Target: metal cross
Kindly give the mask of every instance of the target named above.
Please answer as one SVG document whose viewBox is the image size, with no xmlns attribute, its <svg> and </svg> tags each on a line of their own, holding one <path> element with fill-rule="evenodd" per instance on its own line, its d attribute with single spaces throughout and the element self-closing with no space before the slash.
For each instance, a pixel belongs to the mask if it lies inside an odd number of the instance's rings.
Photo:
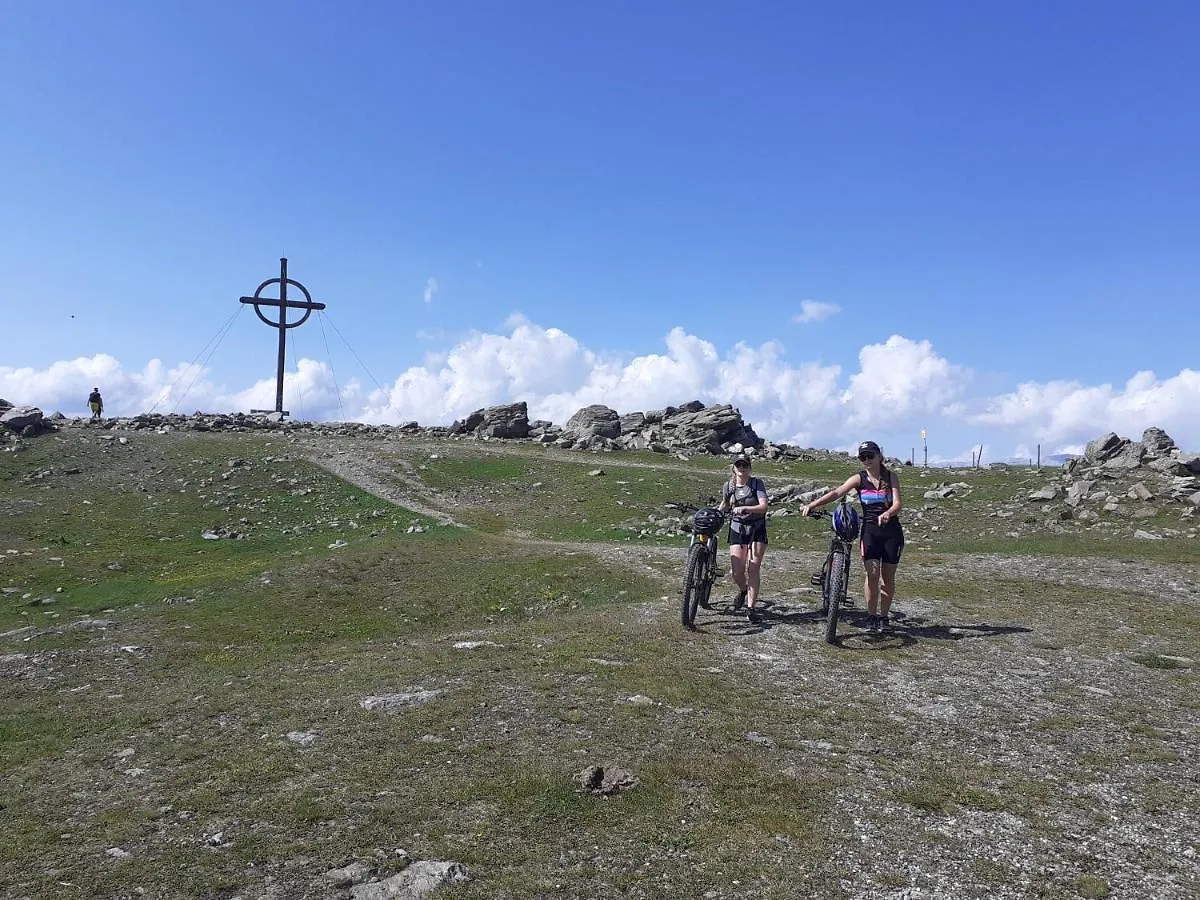
<svg viewBox="0 0 1200 900">
<path fill-rule="evenodd" d="M 289 413 L 283 409 L 283 396 L 286 331 L 303 324 L 309 317 L 312 311 L 325 309 L 325 304 L 314 302 L 308 290 L 300 282 L 287 278 L 287 258 L 280 258 L 280 276 L 262 282 L 251 297 L 244 296 L 239 299 L 242 304 L 253 304 L 256 314 L 262 322 L 278 329 L 279 335 L 277 365 L 277 380 L 275 412 L 285 416 Z M 259 306 L 270 306 L 279 308 L 279 321 L 273 321 L 264 315 Z M 280 284 L 279 298 L 261 297 L 262 290 L 273 284 Z M 287 310 L 290 308 L 305 310 L 303 316 L 296 322 L 287 323 Z M 288 284 L 298 288 L 304 296 L 304 301 L 288 300 Z M 253 412 L 267 412 L 263 410 L 253 410 Z"/>
</svg>

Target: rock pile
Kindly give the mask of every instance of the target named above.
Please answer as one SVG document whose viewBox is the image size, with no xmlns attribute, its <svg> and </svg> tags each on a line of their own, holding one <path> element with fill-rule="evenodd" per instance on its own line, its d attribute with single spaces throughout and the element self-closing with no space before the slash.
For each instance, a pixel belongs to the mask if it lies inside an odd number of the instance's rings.
<svg viewBox="0 0 1200 900">
<path fill-rule="evenodd" d="M 26 437 L 32 437 L 56 430 L 56 426 L 48 419 L 44 415 L 41 409 L 30 406 L 15 406 L 4 400 L 0 400 L 0 425 L 10 432 Z"/>
<path fill-rule="evenodd" d="M 112 430 L 151 430 L 163 433 L 175 430 L 224 432 L 265 430 L 309 433 L 327 436 L 419 436 L 456 439 L 533 441 L 573 450 L 604 451 L 638 449 L 661 453 L 710 454 L 748 453 L 772 460 L 845 458 L 847 454 L 772 443 L 760 437 L 737 409 L 727 404 L 707 406 L 696 399 L 681 406 L 623 414 L 601 404 L 587 406 L 577 411 L 562 428 L 546 420 L 530 420 L 525 401 L 479 409 L 449 426 L 421 426 L 415 421 L 395 426 L 348 422 L 314 422 L 285 419 L 276 413 L 182 414 L 147 413 L 129 417 L 110 418 L 96 423 L 80 418 L 69 420 L 59 414 L 49 418 L 65 423 Z M 12 416 L 11 430 L 29 437 L 42 431 L 24 432 L 35 421 L 25 416 L 25 409 L 37 417 L 36 429 L 53 430 L 57 425 L 41 418 L 40 410 L 22 407 L 4 413 L 0 421 Z"/>
<path fill-rule="evenodd" d="M 1075 520 L 1087 523 L 1097 523 L 1108 520 L 1148 520 L 1175 509 L 1184 520 L 1195 517 L 1200 506 L 1200 454 L 1183 453 L 1161 428 L 1152 427 L 1145 430 L 1139 442 L 1109 432 L 1088 443 L 1084 455 L 1066 462 L 1058 479 L 1030 494 L 1029 501 L 1043 503 L 1063 521 Z M 1153 538 L 1153 533 L 1139 530 L 1138 537 Z"/>
</svg>

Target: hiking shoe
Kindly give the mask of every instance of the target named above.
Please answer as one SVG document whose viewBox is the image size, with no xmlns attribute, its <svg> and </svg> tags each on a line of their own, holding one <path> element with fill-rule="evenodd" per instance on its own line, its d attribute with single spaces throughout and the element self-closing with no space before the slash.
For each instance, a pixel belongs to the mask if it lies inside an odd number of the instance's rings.
<svg viewBox="0 0 1200 900">
<path fill-rule="evenodd" d="M 815 572 L 810 577 L 810 585 L 820 587 L 822 583 L 822 572 Z"/>
<path fill-rule="evenodd" d="M 743 589 L 735 596 L 732 602 L 734 610 L 741 610 L 745 604 L 748 591 Z"/>
<path fill-rule="evenodd" d="M 876 616 L 869 616 L 868 621 L 868 631 L 871 633 L 879 633 L 881 628 L 880 623 L 880 617 Z"/>
<path fill-rule="evenodd" d="M 761 615 L 755 607 L 746 607 L 746 614 L 749 624 L 757 625 L 761 623 L 762 619 Z"/>
<path fill-rule="evenodd" d="M 890 616 L 882 615 L 879 618 L 879 627 L 881 631 L 892 631 L 892 623 L 889 617 Z"/>
</svg>

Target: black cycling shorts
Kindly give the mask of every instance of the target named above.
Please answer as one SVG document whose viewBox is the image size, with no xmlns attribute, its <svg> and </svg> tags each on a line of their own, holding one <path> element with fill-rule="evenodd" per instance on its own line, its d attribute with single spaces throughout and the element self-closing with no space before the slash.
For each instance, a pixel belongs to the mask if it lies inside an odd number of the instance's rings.
<svg viewBox="0 0 1200 900">
<path fill-rule="evenodd" d="M 765 516 L 749 521 L 731 520 L 728 537 L 729 546 L 740 545 L 748 545 L 754 543 L 767 543 L 767 529 Z"/>
<path fill-rule="evenodd" d="M 862 559 L 865 561 L 880 560 L 884 563 L 894 565 L 899 563 L 904 543 L 903 531 L 899 521 L 892 520 L 883 526 L 876 524 L 864 524 L 861 542 Z"/>
</svg>

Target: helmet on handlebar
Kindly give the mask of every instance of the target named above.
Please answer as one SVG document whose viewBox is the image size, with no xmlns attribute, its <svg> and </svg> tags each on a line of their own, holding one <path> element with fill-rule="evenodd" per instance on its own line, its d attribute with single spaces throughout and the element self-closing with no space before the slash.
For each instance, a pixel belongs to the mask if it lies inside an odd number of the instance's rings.
<svg viewBox="0 0 1200 900">
<path fill-rule="evenodd" d="M 696 533 L 705 534 L 713 534 L 719 530 L 723 524 L 724 516 L 719 510 L 712 508 L 702 508 L 695 512 L 693 520 L 693 529 Z"/>
<path fill-rule="evenodd" d="M 860 529 L 859 517 L 856 509 L 848 504 L 839 504 L 833 511 L 833 529 L 839 538 L 849 541 L 858 537 Z"/>
</svg>

